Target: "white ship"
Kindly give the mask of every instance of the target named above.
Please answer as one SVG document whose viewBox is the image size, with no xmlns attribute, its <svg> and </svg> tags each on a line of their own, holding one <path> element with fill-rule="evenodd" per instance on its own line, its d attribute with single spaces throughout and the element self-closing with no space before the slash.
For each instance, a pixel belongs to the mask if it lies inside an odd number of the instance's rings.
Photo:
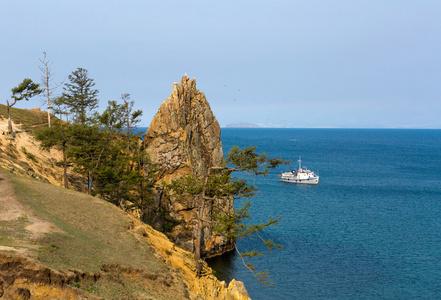
<svg viewBox="0 0 441 300">
<path fill-rule="evenodd" d="M 319 180 L 319 176 L 315 174 L 311 171 L 306 168 L 301 166 L 301 160 L 299 156 L 299 168 L 298 170 L 294 170 L 280 174 L 279 176 L 283 182 L 297 183 L 302 184 L 318 184 Z"/>
</svg>

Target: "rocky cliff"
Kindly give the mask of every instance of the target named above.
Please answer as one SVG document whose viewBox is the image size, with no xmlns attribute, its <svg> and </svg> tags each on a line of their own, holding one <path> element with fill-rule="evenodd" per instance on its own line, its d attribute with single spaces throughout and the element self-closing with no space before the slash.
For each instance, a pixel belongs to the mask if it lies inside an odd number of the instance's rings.
<svg viewBox="0 0 441 300">
<path fill-rule="evenodd" d="M 166 197 L 163 192 L 163 182 L 167 183 L 191 175 L 202 183 L 207 176 L 209 167 L 224 165 L 222 146 L 220 139 L 220 127 L 214 115 L 204 94 L 196 89 L 196 81 L 184 75 L 179 83 L 174 83 L 171 95 L 163 102 L 145 134 L 144 145 L 150 163 L 146 168 L 156 164 L 159 170 L 156 193 L 154 197 L 154 211 L 150 215 L 150 221 L 155 228 L 165 232 L 175 243 L 189 251 L 193 251 L 193 237 L 195 233 L 199 201 L 194 197 Z M 205 256 L 212 256 L 221 254 L 232 249 L 233 243 L 221 235 L 215 235 L 209 225 L 203 231 L 203 251 Z M 208 204 L 202 215 L 203 220 L 213 220 L 213 211 L 224 212 L 233 209 L 233 199 L 227 198 Z"/>
</svg>

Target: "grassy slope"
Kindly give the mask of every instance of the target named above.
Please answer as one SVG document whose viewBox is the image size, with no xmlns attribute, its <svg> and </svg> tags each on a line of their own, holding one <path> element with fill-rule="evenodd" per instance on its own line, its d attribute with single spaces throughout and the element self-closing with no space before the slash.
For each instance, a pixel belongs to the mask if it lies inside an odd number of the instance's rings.
<svg viewBox="0 0 441 300">
<path fill-rule="evenodd" d="M 12 107 L 11 110 L 11 119 L 16 123 L 20 123 L 28 126 L 47 125 L 48 121 L 47 120 L 47 112 L 36 110 L 29 110 Z M 0 115 L 7 119 L 7 106 L 0 103 Z M 52 114 L 50 118 L 55 118 Z"/>
<path fill-rule="evenodd" d="M 96 198 L 77 192 L 58 187 L 35 180 L 10 174 L 1 169 L 1 173 L 12 182 L 15 194 L 19 202 L 31 208 L 37 218 L 51 222 L 63 232 L 54 232 L 45 234 L 37 240 L 32 240 L 23 228 L 28 223 L 26 219 L 22 218 L 1 226 L 9 225 L 9 230 L 0 230 L 0 241 L 4 245 L 16 247 L 33 247 L 38 263 L 55 270 L 78 270 L 91 273 L 103 273 L 102 268 L 103 264 L 115 264 L 125 268 L 138 269 L 153 275 L 150 279 L 158 275 L 173 277 L 166 265 L 155 258 L 147 243 L 141 242 L 132 234 L 128 230 L 131 225 L 130 219 L 120 210 L 111 204 Z M 148 283 L 144 277 L 138 275 L 122 276 L 120 269 L 106 277 L 113 278 L 118 277 L 117 280 L 101 280 L 97 282 L 88 281 L 80 282 L 76 286 L 87 290 L 107 299 L 117 299 L 123 295 L 127 299 L 136 299 L 141 295 L 151 296 L 157 299 L 167 299 L 169 295 L 183 293 L 183 284 L 175 276 L 172 288 L 156 282 Z M 13 241 L 10 237 L 11 232 L 16 235 Z M 130 298 L 129 294 L 136 295 Z M 10 226 L 15 226 L 15 230 Z"/>
<path fill-rule="evenodd" d="M 131 235 L 126 233 L 132 222 L 118 209 L 114 205 L 78 192 L 67 190 L 37 181 L 21 177 L 15 177 L 13 181 L 15 185 L 15 192 L 19 199 L 33 210 L 40 218 L 51 221 L 64 232 L 50 234 L 40 241 L 42 246 L 56 245 L 57 250 L 51 251 L 49 256 L 44 252 L 40 253 L 40 259 L 51 267 L 56 269 L 65 268 L 79 268 L 87 272 L 98 272 L 100 264 L 107 263 L 114 263 L 136 268 L 144 266 L 147 262 L 152 270 L 156 270 L 162 267 L 156 260 L 145 244 L 141 244 Z"/>
<path fill-rule="evenodd" d="M 12 115 L 14 135 L 12 136 L 6 134 L 8 126 L 6 116 L 6 106 L 0 104 L 0 166 L 10 170 L 17 174 L 32 176 L 51 183 L 55 185 L 62 185 L 63 168 L 55 163 L 62 161 L 62 155 L 60 150 L 55 147 L 49 151 L 45 151 L 39 148 L 40 143 L 32 135 L 42 128 L 47 128 L 47 112 L 36 110 L 14 109 Z M 68 168 L 68 173 L 70 184 L 69 188 L 82 191 L 88 188 L 85 180 L 80 175 L 73 172 L 72 168 Z M 59 122 L 59 119 L 52 117 L 52 124 Z M 16 125 L 17 120 L 22 123 Z"/>
</svg>

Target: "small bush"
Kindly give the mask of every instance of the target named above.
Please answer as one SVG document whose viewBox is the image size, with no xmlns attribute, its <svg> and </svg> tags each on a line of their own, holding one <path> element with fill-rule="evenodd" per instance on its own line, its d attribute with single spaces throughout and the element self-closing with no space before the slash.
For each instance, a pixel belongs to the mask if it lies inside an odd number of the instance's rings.
<svg viewBox="0 0 441 300">
<path fill-rule="evenodd" d="M 17 159 L 17 157 L 12 151 L 8 150 L 6 150 L 5 153 L 7 155 L 13 159 Z"/>
<path fill-rule="evenodd" d="M 21 149 L 23 153 L 27 156 L 27 158 L 35 162 L 37 162 L 37 159 L 35 155 L 29 152 L 23 147 Z"/>
</svg>

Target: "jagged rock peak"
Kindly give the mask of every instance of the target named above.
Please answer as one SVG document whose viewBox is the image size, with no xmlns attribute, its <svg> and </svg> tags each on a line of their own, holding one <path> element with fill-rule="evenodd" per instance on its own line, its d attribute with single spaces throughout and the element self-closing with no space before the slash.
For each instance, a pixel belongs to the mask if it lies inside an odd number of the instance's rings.
<svg viewBox="0 0 441 300">
<path fill-rule="evenodd" d="M 146 219 L 156 229 L 163 231 L 167 228 L 167 235 L 177 244 L 187 250 L 193 251 L 193 237 L 196 229 L 198 209 L 198 199 L 188 196 L 184 199 L 175 199 L 171 197 L 164 196 L 162 183 L 182 178 L 190 174 L 201 182 L 207 177 L 209 167 L 224 165 L 222 146 L 220 139 L 220 127 L 204 94 L 196 89 L 196 80 L 184 75 L 179 83 L 174 83 L 171 95 L 163 102 L 145 134 L 144 145 L 149 162 L 145 166 L 147 175 L 148 169 L 151 164 L 156 166 L 158 170 L 156 185 L 157 192 L 154 196 L 153 206 Z M 203 253 L 207 256 L 212 256 L 232 250 L 234 246 L 233 241 L 226 239 L 227 234 L 214 234 L 211 228 L 206 227 L 203 231 L 204 243 Z M 233 209 L 233 201 L 231 197 L 219 200 L 205 208 L 201 218 L 208 220 L 212 219 L 214 211 L 226 213 Z"/>
<path fill-rule="evenodd" d="M 175 178 L 187 175 L 191 172 L 198 177 L 204 177 L 208 167 L 222 164 L 223 160 L 222 144 L 220 140 L 220 127 L 204 94 L 196 89 L 196 80 L 184 75 L 179 83 L 174 83 L 171 95 L 163 102 L 151 123 L 146 133 L 145 140 L 145 145 L 150 156 L 151 161 L 160 165 L 166 168 L 168 174 L 175 173 L 176 176 L 170 176 Z"/>
</svg>

